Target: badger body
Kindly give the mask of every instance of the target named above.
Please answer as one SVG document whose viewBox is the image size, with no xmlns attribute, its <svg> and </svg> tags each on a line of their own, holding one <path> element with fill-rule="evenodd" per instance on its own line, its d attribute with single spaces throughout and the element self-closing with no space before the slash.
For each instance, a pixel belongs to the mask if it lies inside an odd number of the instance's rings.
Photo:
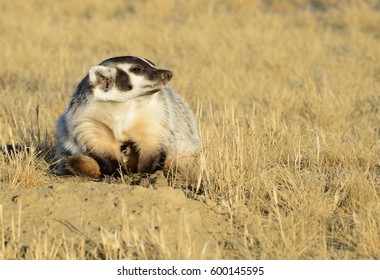
<svg viewBox="0 0 380 280">
<path fill-rule="evenodd" d="M 86 76 L 77 87 L 73 94 L 66 110 L 59 118 L 56 125 L 56 135 L 57 139 L 56 156 L 58 163 L 55 173 L 62 174 L 78 174 L 98 178 L 104 175 L 110 175 L 117 174 L 120 170 L 141 173 L 152 173 L 159 169 L 169 169 L 174 162 L 180 167 L 185 166 L 194 160 L 194 156 L 200 151 L 200 137 L 194 114 L 181 96 L 166 85 L 173 75 L 171 71 L 157 68 L 152 62 L 138 57 L 126 56 L 107 59 L 98 65 L 91 68 Z"/>
</svg>

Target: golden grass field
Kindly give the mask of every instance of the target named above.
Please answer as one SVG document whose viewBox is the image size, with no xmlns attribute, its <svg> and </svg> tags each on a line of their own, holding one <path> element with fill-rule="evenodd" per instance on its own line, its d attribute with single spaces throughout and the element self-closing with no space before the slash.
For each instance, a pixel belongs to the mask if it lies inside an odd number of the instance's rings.
<svg viewBox="0 0 380 280">
<path fill-rule="evenodd" d="M 0 142 L 3 147 L 10 144 L 22 147 L 17 155 L 0 153 L 0 259 L 176 259 L 199 258 L 218 259 L 226 258 L 247 259 L 380 259 L 380 1 L 296 0 L 283 1 L 279 0 L 210 0 L 84 1 L 0 0 Z M 131 192 L 137 198 L 142 196 L 141 217 L 158 221 L 163 231 L 145 230 L 128 215 L 135 203 L 126 193 L 122 195 L 118 214 L 109 210 L 105 201 L 131 187 L 123 183 L 94 182 L 83 178 L 58 178 L 50 173 L 55 140 L 55 121 L 65 108 L 74 88 L 91 67 L 107 58 L 121 55 L 135 55 L 150 59 L 160 67 L 172 70 L 175 74 L 169 85 L 182 94 L 196 113 L 204 143 L 203 158 L 199 168 L 206 179 L 205 193 L 184 198 L 176 181 L 162 191 L 135 186 Z M 71 227 L 74 222 L 67 223 L 70 215 L 59 222 L 81 234 L 70 236 L 59 227 L 43 230 L 45 226 L 53 224 L 41 209 L 48 204 L 57 217 L 72 207 L 82 207 L 83 201 L 78 199 L 82 194 L 99 202 L 86 208 L 99 216 L 99 223 L 103 223 L 99 241 L 83 228 Z M 179 208 L 190 212 L 198 206 L 200 213 L 170 216 L 169 205 L 177 203 L 175 196 L 181 196 Z M 201 243 L 208 231 L 220 235 L 210 243 Z M 121 217 L 118 230 L 107 224 L 113 216 Z M 165 244 L 165 228 L 168 237 L 178 235 L 174 245 Z M 199 224 L 207 232 L 200 236 L 191 227 Z M 158 206 L 161 200 L 166 202 L 156 209 L 148 206 L 151 198 Z M 49 187 L 63 192 L 48 193 Z M 90 219 L 90 211 L 80 221 Z M 23 203 L 17 201 L 17 197 L 26 197 Z M 67 195 L 64 206 L 59 204 Z"/>
</svg>

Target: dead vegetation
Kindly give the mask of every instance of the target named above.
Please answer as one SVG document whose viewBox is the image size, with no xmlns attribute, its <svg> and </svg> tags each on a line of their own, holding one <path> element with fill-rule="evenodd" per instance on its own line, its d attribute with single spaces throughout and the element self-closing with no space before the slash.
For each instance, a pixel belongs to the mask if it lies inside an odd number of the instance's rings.
<svg viewBox="0 0 380 280">
<path fill-rule="evenodd" d="M 54 142 L 54 126 L 56 118 L 64 109 L 74 88 L 90 67 L 108 57 L 128 54 L 146 57 L 175 73 L 170 85 L 183 94 L 197 113 L 205 146 L 200 171 L 209 181 L 203 194 L 193 197 L 220 214 L 228 222 L 226 242 L 215 247 L 205 247 L 190 255 L 192 233 L 187 230 L 192 221 L 182 220 L 179 229 L 187 241 L 163 248 L 162 238 L 153 229 L 143 242 L 123 221 L 119 230 L 103 229 L 96 246 L 77 235 L 71 239 L 59 232 L 50 232 L 48 238 L 37 228 L 27 251 L 20 242 L 23 234 L 18 223 L 18 209 L 0 200 L 0 258 L 62 259 L 180 258 L 337 259 L 378 259 L 380 255 L 380 97 L 380 1 L 336 1 L 332 0 L 252 1 L 244 0 L 196 1 L 68 1 L 49 3 L 37 0 L 25 1 L 0 1 L 1 56 L 0 81 L 0 141 L 4 148 L 20 144 L 20 153 L 0 153 L 0 199 L 4 199 L 14 190 L 40 189 L 56 184 L 58 179 L 48 173 Z M 171 187 L 177 187 L 181 182 L 173 181 Z"/>
</svg>

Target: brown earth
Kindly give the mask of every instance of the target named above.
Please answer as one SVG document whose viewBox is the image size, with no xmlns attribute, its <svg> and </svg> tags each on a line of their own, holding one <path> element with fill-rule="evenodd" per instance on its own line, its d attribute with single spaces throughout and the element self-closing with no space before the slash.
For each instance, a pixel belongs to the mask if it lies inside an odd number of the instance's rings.
<svg viewBox="0 0 380 280">
<path fill-rule="evenodd" d="M 122 183 L 95 182 L 73 177 L 55 178 L 51 185 L 29 189 L 21 188 L 13 189 L 5 188 L 0 191 L 0 204 L 2 208 L 4 238 L 6 246 L 2 249 L 8 251 L 8 256 L 12 256 L 12 251 L 19 252 L 13 258 L 79 258 L 102 259 L 129 258 L 168 259 L 176 257 L 195 259 L 206 258 L 239 258 L 238 253 L 233 248 L 232 224 L 226 220 L 227 216 L 220 214 L 223 209 L 214 202 L 202 198 L 198 200 L 187 198 L 182 190 L 170 188 L 161 172 L 149 179 L 145 186 L 133 186 Z M 29 250 L 34 255 L 28 254 Z M 42 252 L 38 256 L 36 252 Z"/>
</svg>

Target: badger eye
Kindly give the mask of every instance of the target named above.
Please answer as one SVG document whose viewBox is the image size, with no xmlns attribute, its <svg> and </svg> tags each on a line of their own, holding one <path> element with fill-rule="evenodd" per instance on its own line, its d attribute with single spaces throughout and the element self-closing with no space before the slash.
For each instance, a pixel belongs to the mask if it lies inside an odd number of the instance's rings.
<svg viewBox="0 0 380 280">
<path fill-rule="evenodd" d="M 134 73 L 138 73 L 142 71 L 142 68 L 137 66 L 130 69 L 130 71 Z"/>
</svg>

